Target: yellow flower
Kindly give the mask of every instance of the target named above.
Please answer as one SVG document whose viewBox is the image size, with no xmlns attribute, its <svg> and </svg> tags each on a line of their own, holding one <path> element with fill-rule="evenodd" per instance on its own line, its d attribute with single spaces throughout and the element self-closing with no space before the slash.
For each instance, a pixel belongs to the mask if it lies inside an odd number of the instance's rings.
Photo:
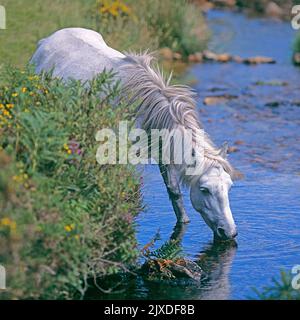
<svg viewBox="0 0 300 320">
<path fill-rule="evenodd" d="M 77 240 L 81 239 L 79 238 L 81 237 L 77 234 L 73 237 Z"/>
<path fill-rule="evenodd" d="M 14 106 L 14 104 L 6 104 L 6 106 L 8 109 L 12 109 Z"/>
<path fill-rule="evenodd" d="M 9 116 L 10 115 L 9 111 L 5 110 L 3 112 L 4 117 L 5 116 Z"/>
<path fill-rule="evenodd" d="M 18 93 L 14 93 L 13 92 L 12 97 L 17 97 L 18 95 Z"/>
<path fill-rule="evenodd" d="M 72 151 L 69 149 L 67 152 L 69 155 L 72 154 Z"/>
<path fill-rule="evenodd" d="M 27 88 L 25 87 L 22 88 L 22 93 L 25 93 L 27 90 Z"/>
<path fill-rule="evenodd" d="M 17 226 L 16 222 L 10 219 L 10 218 L 4 217 L 6 218 L 2 218 L 0 221 L 1 222 L 0 225 L 7 227 L 9 227 L 11 232 L 14 233 L 15 233 Z"/>
<path fill-rule="evenodd" d="M 69 225 L 67 225 L 64 227 L 65 231 L 70 232 L 75 229 L 75 224 L 73 223 Z"/>
<path fill-rule="evenodd" d="M 1 225 L 5 226 L 9 226 L 11 223 L 11 219 L 9 218 L 2 218 L 1 221 Z"/>
<path fill-rule="evenodd" d="M 72 230 L 71 226 L 67 225 L 64 227 L 65 231 L 69 232 L 73 231 Z"/>
<path fill-rule="evenodd" d="M 39 78 L 39 76 L 37 75 L 33 76 L 29 76 L 28 78 L 30 81 L 34 80 L 38 80 Z"/>
</svg>

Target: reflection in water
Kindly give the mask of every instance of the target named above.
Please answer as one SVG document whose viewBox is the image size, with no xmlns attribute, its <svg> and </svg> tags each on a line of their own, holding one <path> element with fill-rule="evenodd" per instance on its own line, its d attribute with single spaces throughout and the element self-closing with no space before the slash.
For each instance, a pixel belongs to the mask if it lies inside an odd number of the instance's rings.
<svg viewBox="0 0 300 320">
<path fill-rule="evenodd" d="M 204 276 L 197 288 L 199 291 L 192 299 L 229 299 L 230 295 L 230 288 L 229 273 L 237 248 L 237 243 L 234 241 L 227 241 L 225 242 L 214 242 L 207 245 L 205 249 L 198 254 L 196 262 L 200 265 L 204 273 Z M 177 224 L 174 229 L 170 238 L 181 242 L 185 233 L 187 228 L 187 224 Z"/>
<path fill-rule="evenodd" d="M 214 243 L 209 245 L 199 256 L 197 262 L 201 267 L 205 273 L 206 277 L 202 282 L 203 292 L 199 298 L 206 299 L 230 299 L 230 286 L 229 275 L 232 263 L 237 249 L 237 245 L 235 241 L 231 241 L 224 243 Z"/>
</svg>

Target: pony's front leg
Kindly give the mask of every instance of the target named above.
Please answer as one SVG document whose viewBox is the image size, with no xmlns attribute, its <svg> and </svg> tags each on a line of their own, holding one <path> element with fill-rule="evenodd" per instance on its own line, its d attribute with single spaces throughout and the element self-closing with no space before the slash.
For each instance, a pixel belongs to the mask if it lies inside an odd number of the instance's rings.
<svg viewBox="0 0 300 320">
<path fill-rule="evenodd" d="M 188 223 L 190 220 L 185 211 L 183 203 L 183 199 L 176 173 L 173 166 L 169 165 L 159 164 L 160 171 L 167 189 L 169 197 L 172 203 L 173 208 L 177 218 L 177 222 L 182 223 Z"/>
</svg>

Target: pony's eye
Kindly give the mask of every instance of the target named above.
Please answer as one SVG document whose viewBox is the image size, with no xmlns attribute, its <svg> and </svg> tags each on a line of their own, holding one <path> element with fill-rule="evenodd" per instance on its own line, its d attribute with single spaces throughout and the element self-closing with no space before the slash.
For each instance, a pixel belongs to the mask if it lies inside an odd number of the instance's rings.
<svg viewBox="0 0 300 320">
<path fill-rule="evenodd" d="M 209 189 L 205 187 L 200 187 L 200 190 L 203 194 L 207 194 L 206 195 L 210 193 Z"/>
</svg>

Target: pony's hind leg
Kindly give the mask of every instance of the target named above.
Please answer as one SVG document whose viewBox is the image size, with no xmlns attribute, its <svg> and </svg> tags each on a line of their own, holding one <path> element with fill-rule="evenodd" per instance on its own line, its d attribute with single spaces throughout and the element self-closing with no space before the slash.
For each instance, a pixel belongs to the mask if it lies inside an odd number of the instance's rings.
<svg viewBox="0 0 300 320">
<path fill-rule="evenodd" d="M 160 171 L 167 189 L 168 194 L 170 199 L 172 203 L 173 208 L 177 218 L 177 222 L 182 223 L 187 223 L 190 221 L 185 211 L 183 203 L 183 199 L 176 173 L 173 166 L 169 165 L 159 164 Z"/>
</svg>

